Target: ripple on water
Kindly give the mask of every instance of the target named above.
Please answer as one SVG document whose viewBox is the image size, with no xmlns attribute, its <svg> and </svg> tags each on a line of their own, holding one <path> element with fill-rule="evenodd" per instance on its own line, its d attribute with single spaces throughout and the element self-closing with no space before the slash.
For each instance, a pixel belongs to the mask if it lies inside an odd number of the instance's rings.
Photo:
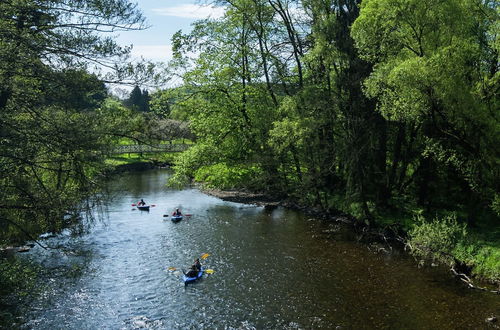
<svg viewBox="0 0 500 330">
<path fill-rule="evenodd" d="M 169 173 L 160 171 L 126 174 L 118 184 L 125 190 L 109 207 L 105 220 L 84 236 L 76 239 L 68 235 L 47 239 L 53 247 L 59 244 L 76 253 L 70 255 L 57 251 L 46 251 L 35 248 L 26 256 L 41 261 L 49 270 L 43 279 L 46 290 L 29 307 L 25 329 L 128 329 L 141 328 L 164 329 L 307 329 L 316 328 L 335 329 L 338 325 L 348 329 L 369 328 L 483 328 L 485 317 L 500 312 L 499 298 L 468 291 L 434 279 L 444 275 L 436 270 L 417 271 L 412 261 L 397 255 L 378 255 L 358 244 L 344 239 L 342 231 L 335 225 L 307 219 L 299 213 L 279 208 L 270 212 L 261 207 L 225 202 L 192 189 L 176 191 L 167 189 L 164 184 Z M 189 267 L 193 259 L 210 252 L 204 265 L 216 271 L 193 285 L 184 286 L 179 269 Z M 176 224 L 162 217 L 176 206 L 195 215 Z M 131 206 L 139 197 L 159 206 L 148 212 L 131 211 Z"/>
</svg>

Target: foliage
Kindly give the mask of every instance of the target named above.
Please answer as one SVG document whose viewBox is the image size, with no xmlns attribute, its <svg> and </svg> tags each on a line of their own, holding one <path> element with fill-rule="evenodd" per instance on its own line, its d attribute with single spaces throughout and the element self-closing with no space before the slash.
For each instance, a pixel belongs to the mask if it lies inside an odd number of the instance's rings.
<svg viewBox="0 0 500 330">
<path fill-rule="evenodd" d="M 147 90 L 141 90 L 139 86 L 136 85 L 132 90 L 130 93 L 129 98 L 124 101 L 124 105 L 129 108 L 137 111 L 144 112 L 148 112 L 150 109 L 149 104 L 150 100 L 149 93 Z"/>
<path fill-rule="evenodd" d="M 500 194 L 495 194 L 495 196 L 491 206 L 492 208 L 496 213 L 496 214 L 500 216 Z"/>
<path fill-rule="evenodd" d="M 146 115 L 144 118 L 144 123 L 140 129 L 142 134 L 139 138 L 144 141 L 155 143 L 158 143 L 162 141 L 167 141 L 171 142 L 178 139 L 195 140 L 195 138 L 190 129 L 187 122 L 180 121 L 169 119 L 163 119 L 153 115 Z"/>
<path fill-rule="evenodd" d="M 151 98 L 149 103 L 151 111 L 160 117 L 165 118 L 169 118 L 171 113 L 172 101 L 169 95 L 168 90 L 161 90 L 155 92 L 151 94 Z"/>
<path fill-rule="evenodd" d="M 218 163 L 214 165 L 203 167 L 197 170 L 195 177 L 196 181 L 204 183 L 205 186 L 209 188 L 227 189 L 238 188 L 247 188 L 255 185 L 255 178 L 259 177 L 260 171 L 256 168 L 245 168 L 240 166 L 236 167 L 230 167 L 225 164 Z"/>
<path fill-rule="evenodd" d="M 451 215 L 441 218 L 436 218 L 430 222 L 425 221 L 423 217 L 417 217 L 417 222 L 412 230 L 409 231 L 409 238 L 408 243 L 411 248 L 412 254 L 423 259 L 434 259 L 448 264 L 453 265 L 454 261 L 454 251 L 458 246 L 462 246 L 466 244 L 467 232 L 465 224 L 459 224 L 455 215 Z"/>
<path fill-rule="evenodd" d="M 477 276 L 492 281 L 500 281 L 500 250 L 498 246 L 492 246 L 483 241 L 479 240 L 475 243 L 463 244 L 458 244 L 454 251 L 455 258 L 463 262 L 472 268 L 472 273 Z"/>
<path fill-rule="evenodd" d="M 126 61 L 129 49 L 120 47 L 105 32 L 142 28 L 144 19 L 134 4 L 124 0 L 98 1 L 73 1 L 56 0 L 52 1 L 0 1 L 0 139 L 0 238 L 3 244 L 11 241 L 20 242 L 45 231 L 59 231 L 66 225 L 64 215 L 77 214 L 86 204 L 81 201 L 92 197 L 99 188 L 98 179 L 105 167 L 104 160 L 113 141 L 129 127 L 122 118 L 123 110 L 110 100 L 106 101 L 107 91 L 101 76 L 89 73 L 91 69 L 98 73 L 98 67 L 115 68 L 115 77 L 108 73 L 107 81 L 124 78 L 133 71 Z"/>
<path fill-rule="evenodd" d="M 492 100 L 485 93 L 485 83 L 496 79 L 498 72 L 498 54 L 493 47 L 498 34 L 493 33 L 495 17 L 498 18 L 498 11 L 486 4 L 473 4 L 469 1 L 451 0 L 437 2 L 432 1 L 367 0 L 363 2 L 360 16 L 353 25 L 352 32 L 362 57 L 374 63 L 374 71 L 364 83 L 366 93 L 377 100 L 379 110 L 387 120 L 403 123 L 417 122 L 419 127 L 415 152 L 419 153 L 415 163 L 421 170 L 414 173 L 420 177 L 415 181 L 420 203 L 430 203 L 434 200 L 440 201 L 440 194 L 454 194 L 431 186 L 440 185 L 443 177 L 461 186 L 468 185 L 467 192 L 463 197 L 472 195 L 474 200 L 491 203 L 498 188 L 494 183 L 499 181 L 498 172 L 492 170 L 498 163 L 498 152 L 494 151 L 499 142 L 497 114 L 492 109 Z M 458 195 L 454 195 L 454 201 L 465 203 Z M 437 170 L 430 169 L 431 163 Z"/>
<path fill-rule="evenodd" d="M 17 317 L 18 312 L 16 307 L 33 298 L 39 292 L 40 288 L 36 284 L 40 270 L 40 266 L 34 264 L 18 258 L 2 258 L 0 261 L 0 324 L 14 324 L 18 321 Z"/>
<path fill-rule="evenodd" d="M 179 156 L 176 160 L 174 168 L 174 174 L 169 181 L 167 185 L 174 187 L 180 187 L 190 182 L 193 173 L 198 169 L 204 166 L 211 164 L 211 159 L 217 156 L 217 152 L 208 145 L 200 143 L 193 146 Z"/>
<path fill-rule="evenodd" d="M 458 0 L 341 0 L 219 0 L 228 9 L 221 19 L 197 21 L 191 33 L 176 32 L 173 39 L 174 60 L 171 64 L 172 71 L 182 72 L 183 86 L 160 93 L 162 107 L 189 123 L 198 145 L 176 160 L 176 172 L 172 182 L 188 182 L 193 179 L 228 187 L 248 187 L 248 182 L 241 180 L 241 169 L 258 169 L 258 180 L 252 180 L 252 189 L 287 197 L 325 211 L 341 210 L 353 214 L 371 225 L 387 214 L 393 215 L 391 220 L 408 229 L 413 225 L 408 220 L 417 210 L 423 217 L 455 211 L 472 226 L 487 225 L 498 228 L 499 137 L 499 11 L 497 2 Z M 440 220 L 444 228 L 451 229 L 440 237 L 432 227 L 417 226 L 443 245 L 444 253 L 450 253 L 460 226 L 449 220 Z"/>
<path fill-rule="evenodd" d="M 37 267 L 30 263 L 16 259 L 0 259 L 0 297 L 3 299 L 2 304 L 6 302 L 4 299 L 13 298 L 9 295 L 15 293 L 20 296 L 25 296 L 33 291 L 37 275 Z"/>
<path fill-rule="evenodd" d="M 460 224 L 455 215 L 450 215 L 440 218 L 436 218 L 430 222 L 425 221 L 423 217 L 419 216 L 417 222 L 409 232 L 408 244 L 411 248 L 411 253 L 416 256 L 423 259 L 432 260 L 445 263 L 453 267 L 458 261 L 472 269 L 472 274 L 491 281 L 496 281 L 500 280 L 500 246 L 498 246 L 498 240 L 494 238 L 487 238 L 484 233 L 467 229 L 465 224 Z"/>
</svg>

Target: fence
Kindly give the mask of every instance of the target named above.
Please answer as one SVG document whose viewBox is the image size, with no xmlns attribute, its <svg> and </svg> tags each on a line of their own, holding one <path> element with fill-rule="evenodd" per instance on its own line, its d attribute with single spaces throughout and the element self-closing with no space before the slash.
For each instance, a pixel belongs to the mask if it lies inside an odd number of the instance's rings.
<svg viewBox="0 0 500 330">
<path fill-rule="evenodd" d="M 120 145 L 116 147 L 112 152 L 116 154 L 131 153 L 150 153 L 171 152 L 181 152 L 187 150 L 190 146 L 186 144 L 167 144 L 145 145 L 141 145 L 137 144 L 135 145 Z"/>
</svg>

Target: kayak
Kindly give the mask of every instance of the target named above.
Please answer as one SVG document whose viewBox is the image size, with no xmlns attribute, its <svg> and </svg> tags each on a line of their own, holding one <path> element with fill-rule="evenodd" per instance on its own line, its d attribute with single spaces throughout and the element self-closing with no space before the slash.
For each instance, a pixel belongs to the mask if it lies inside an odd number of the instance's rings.
<svg viewBox="0 0 500 330">
<path fill-rule="evenodd" d="M 172 222 L 178 222 L 182 220 L 183 218 L 183 216 L 181 215 L 179 216 L 172 216 L 171 219 Z"/>
<path fill-rule="evenodd" d="M 140 210 L 145 211 L 149 211 L 150 207 L 150 205 L 140 205 L 142 206 L 137 205 L 137 208 Z"/>
<path fill-rule="evenodd" d="M 183 274 L 183 281 L 185 284 L 186 285 L 189 283 L 195 282 L 197 280 L 202 277 L 202 276 L 204 272 L 204 268 L 202 266 L 199 272 L 198 270 L 198 273 L 196 277 L 189 277 L 185 275 L 187 274 Z"/>
</svg>

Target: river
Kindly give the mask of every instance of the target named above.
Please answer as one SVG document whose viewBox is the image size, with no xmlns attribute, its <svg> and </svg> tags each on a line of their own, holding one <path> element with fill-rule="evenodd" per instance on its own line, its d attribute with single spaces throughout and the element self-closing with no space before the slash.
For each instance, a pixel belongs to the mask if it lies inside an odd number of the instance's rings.
<svg viewBox="0 0 500 330">
<path fill-rule="evenodd" d="M 487 324 L 484 319 L 493 315 L 500 316 L 500 296 L 468 289 L 451 278 L 446 271 L 437 267 L 418 269 L 414 260 L 398 252 L 376 252 L 350 238 L 350 234 L 336 224 L 309 218 L 300 212 L 279 208 L 270 211 L 260 207 L 223 201 L 194 189 L 172 190 L 164 186 L 170 172 L 164 170 L 154 170 L 146 172 L 122 174 L 110 185 L 116 196 L 101 214 L 102 218 L 84 235 L 75 235 L 68 231 L 59 236 L 44 240 L 44 244 L 61 247 L 57 250 L 46 250 L 36 247 L 22 257 L 35 260 L 49 270 L 43 279 L 43 292 L 26 307 L 22 329 L 127 329 L 142 328 L 165 329 L 470 329 L 495 328 L 499 323 Z M 182 282 L 180 268 L 185 268 L 205 253 L 211 254 L 203 263 L 215 272 L 186 287 Z M 175 224 L 163 215 L 177 208 L 192 215 Z M 141 198 L 154 205 L 149 212 L 139 211 L 130 205 Z"/>
</svg>

